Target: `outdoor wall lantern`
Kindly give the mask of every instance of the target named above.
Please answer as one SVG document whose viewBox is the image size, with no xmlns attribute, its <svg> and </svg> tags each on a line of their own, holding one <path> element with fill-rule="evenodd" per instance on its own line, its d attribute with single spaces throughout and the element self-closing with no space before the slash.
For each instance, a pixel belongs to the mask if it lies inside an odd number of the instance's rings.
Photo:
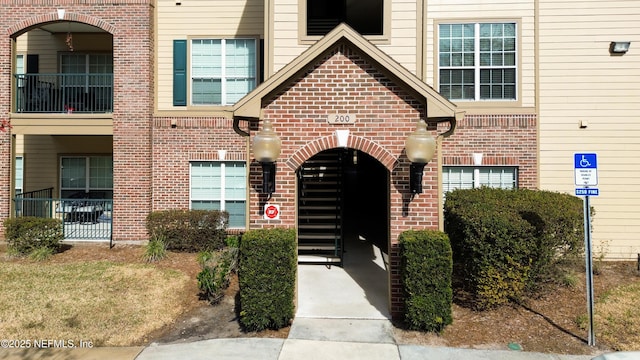
<svg viewBox="0 0 640 360">
<path fill-rule="evenodd" d="M 422 193 L 422 182 L 424 166 L 433 158 L 436 147 L 436 143 L 434 139 L 427 130 L 427 125 L 425 120 L 420 119 L 417 123 L 416 130 L 407 137 L 405 145 L 406 155 L 411 162 L 410 169 L 410 190 L 412 194 Z"/>
<path fill-rule="evenodd" d="M 277 134 L 272 129 L 272 123 L 268 120 L 264 120 L 261 131 L 256 134 L 253 139 L 253 151 L 256 161 L 260 162 L 262 167 L 263 182 L 262 183 L 262 192 L 270 195 L 275 192 L 276 161 L 281 152 L 281 141 Z"/>
<path fill-rule="evenodd" d="M 629 50 L 630 42 L 626 41 L 622 42 L 618 41 L 613 41 L 615 42 L 611 42 L 609 47 L 609 51 L 611 54 L 622 55 L 626 53 Z"/>
</svg>

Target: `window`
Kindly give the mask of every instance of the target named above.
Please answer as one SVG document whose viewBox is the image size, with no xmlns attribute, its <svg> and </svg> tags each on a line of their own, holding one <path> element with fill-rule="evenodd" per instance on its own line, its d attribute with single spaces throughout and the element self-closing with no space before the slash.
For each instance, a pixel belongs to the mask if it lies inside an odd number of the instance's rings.
<svg viewBox="0 0 640 360">
<path fill-rule="evenodd" d="M 384 0 L 304 0 L 306 3 L 306 35 L 311 36 L 324 35 L 341 23 L 344 22 L 363 35 L 383 35 L 384 29 Z"/>
<path fill-rule="evenodd" d="M 102 111 L 112 109 L 111 104 L 113 76 L 113 59 L 112 54 L 93 54 L 71 53 L 65 53 L 60 55 L 60 72 L 65 74 L 62 79 L 61 87 L 64 91 L 63 98 L 67 107 L 75 108 L 77 110 L 93 110 Z"/>
<path fill-rule="evenodd" d="M 102 156 L 72 157 L 70 156 L 61 158 L 61 198 L 87 197 L 99 199 L 111 199 L 113 195 L 113 162 L 111 156 Z"/>
<path fill-rule="evenodd" d="M 229 227 L 234 228 L 244 228 L 246 215 L 245 207 L 246 199 L 246 166 L 244 162 L 191 162 L 190 189 L 191 209 L 214 210 L 226 210 L 229 214 Z"/>
<path fill-rule="evenodd" d="M 23 178 L 24 162 L 23 157 L 19 156 L 15 158 L 15 194 L 19 194 L 23 192 Z"/>
<path fill-rule="evenodd" d="M 484 186 L 507 189 L 512 189 L 517 188 L 517 167 L 472 167 L 468 166 L 452 167 L 445 166 L 443 169 L 443 191 L 446 192 L 456 189 L 470 189 Z"/>
<path fill-rule="evenodd" d="M 256 39 L 196 39 L 191 41 L 191 104 L 196 105 L 232 105 L 256 87 L 257 62 L 256 57 Z"/>
<path fill-rule="evenodd" d="M 18 76 L 25 74 L 25 68 L 24 55 L 21 54 L 16 56 L 16 67 L 17 81 L 17 86 L 20 88 L 24 88 L 25 78 L 24 76 Z"/>
<path fill-rule="evenodd" d="M 516 23 L 476 23 L 474 24 L 439 24 L 439 76 L 440 94 L 451 100 L 516 100 Z"/>
</svg>

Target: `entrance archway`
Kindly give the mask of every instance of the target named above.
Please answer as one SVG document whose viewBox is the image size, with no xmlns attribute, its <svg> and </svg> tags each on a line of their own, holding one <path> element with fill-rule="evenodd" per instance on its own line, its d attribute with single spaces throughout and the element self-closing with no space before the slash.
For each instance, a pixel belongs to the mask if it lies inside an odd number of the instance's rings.
<svg viewBox="0 0 640 360">
<path fill-rule="evenodd" d="M 298 317 L 350 318 L 389 318 L 389 284 L 388 261 L 389 235 L 389 172 L 379 161 L 364 152 L 354 149 L 334 148 L 320 152 L 303 163 L 298 170 L 298 216 L 299 278 Z M 338 266 L 316 266 L 320 264 Z"/>
</svg>

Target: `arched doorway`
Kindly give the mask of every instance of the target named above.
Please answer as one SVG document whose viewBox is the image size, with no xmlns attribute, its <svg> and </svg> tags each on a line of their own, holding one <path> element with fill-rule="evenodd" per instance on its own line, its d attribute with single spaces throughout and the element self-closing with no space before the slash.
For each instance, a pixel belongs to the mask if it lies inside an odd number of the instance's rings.
<svg viewBox="0 0 640 360">
<path fill-rule="evenodd" d="M 388 259 L 389 237 L 389 172 L 379 161 L 364 152 L 355 149 L 335 148 L 320 152 L 303 163 L 298 170 L 298 211 L 299 289 L 298 316 L 308 317 L 389 318 L 389 288 Z"/>
</svg>

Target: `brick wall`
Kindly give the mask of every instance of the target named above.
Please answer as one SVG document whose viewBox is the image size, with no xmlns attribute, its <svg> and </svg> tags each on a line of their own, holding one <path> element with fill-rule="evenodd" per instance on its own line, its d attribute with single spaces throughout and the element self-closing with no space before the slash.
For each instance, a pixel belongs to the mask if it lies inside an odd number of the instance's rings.
<svg viewBox="0 0 640 360">
<path fill-rule="evenodd" d="M 65 9 L 64 20 L 81 22 L 98 27 L 113 35 L 114 79 L 113 144 L 114 172 L 114 203 L 113 234 L 114 240 L 138 240 L 146 238 L 144 219 L 151 208 L 151 115 L 153 108 L 153 27 L 153 0 L 121 0 L 117 2 L 100 0 L 0 0 L 0 4 L 3 8 L 3 15 L 0 19 L 0 28 L 6 29 L 3 40 L 0 44 L 0 68 L 4 70 L 0 79 L 0 116 L 6 117 L 10 107 L 10 67 L 12 38 L 42 23 L 59 21 L 57 9 Z M 0 145 L 0 155 L 2 159 L 0 167 L 1 197 L 0 218 L 8 216 L 9 186 L 9 176 L 6 169 L 10 161 L 7 145 L 4 140 Z"/>
<path fill-rule="evenodd" d="M 518 187 L 534 189 L 538 187 L 537 132 L 537 117 L 534 113 L 526 115 L 466 115 L 464 119 L 458 123 L 455 132 L 451 137 L 444 139 L 442 147 L 443 151 L 443 166 L 474 165 L 472 153 L 483 153 L 483 165 L 492 166 L 518 166 Z M 440 132 L 445 131 L 449 124 L 443 124 Z"/>
<path fill-rule="evenodd" d="M 246 161 L 247 138 L 234 133 L 232 120 L 224 118 L 198 117 L 156 117 L 153 122 L 153 201 L 152 210 L 177 209 L 188 209 L 190 197 L 189 161 L 208 161 L 223 160 L 219 155 L 219 150 L 226 150 L 225 159 L 231 161 Z"/>
<path fill-rule="evenodd" d="M 425 169 L 423 193 L 410 200 L 409 187 L 409 162 L 404 153 L 404 145 L 407 135 L 415 130 L 417 120 L 425 117 L 425 107 L 361 57 L 345 45 L 338 45 L 322 59 L 308 68 L 306 72 L 264 106 L 263 119 L 269 119 L 282 141 L 282 151 L 277 164 L 276 191 L 270 202 L 280 205 L 281 213 L 280 220 L 263 220 L 261 214 L 266 199 L 256 191 L 261 183 L 261 167 L 253 161 L 251 168 L 250 217 L 251 227 L 270 227 L 274 226 L 295 227 L 296 183 L 295 171 L 304 161 L 320 151 L 336 147 L 335 129 L 350 130 L 348 146 L 365 152 L 378 160 L 390 171 L 390 248 L 392 312 L 397 317 L 402 311 L 402 292 L 399 275 L 398 236 L 404 230 L 420 228 L 438 228 L 436 164 L 434 160 Z M 334 125 L 326 123 L 328 113 L 348 113 L 356 116 L 356 123 L 349 125 Z"/>
</svg>

